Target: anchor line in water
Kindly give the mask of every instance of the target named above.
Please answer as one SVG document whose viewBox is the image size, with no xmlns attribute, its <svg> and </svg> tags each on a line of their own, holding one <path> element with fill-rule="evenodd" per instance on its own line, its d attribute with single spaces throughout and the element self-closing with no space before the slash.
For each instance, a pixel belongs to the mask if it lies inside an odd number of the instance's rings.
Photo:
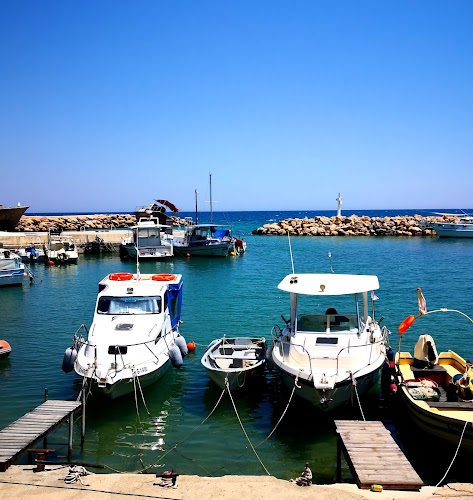
<svg viewBox="0 0 473 500">
<path fill-rule="evenodd" d="M 254 447 L 244 427 L 237 410 L 236 406 L 232 397 L 228 381 L 228 377 L 225 380 L 225 385 L 232 403 L 236 415 L 241 428 L 250 446 L 261 465 L 267 474 L 267 475 L 271 475 L 261 460 Z"/>
<path fill-rule="evenodd" d="M 257 448 L 270 439 L 276 430 L 286 414 L 293 397 L 296 387 L 301 388 L 298 385 L 298 378 L 300 373 L 300 369 L 299 372 L 295 379 L 294 384 L 288 401 L 285 408 L 277 422 L 273 428 L 267 436 L 254 447 Z M 213 472 L 217 472 L 221 470 L 226 467 L 226 463 L 220 467 Z M 240 459 L 244 454 L 243 452 L 237 459 Z"/>
</svg>

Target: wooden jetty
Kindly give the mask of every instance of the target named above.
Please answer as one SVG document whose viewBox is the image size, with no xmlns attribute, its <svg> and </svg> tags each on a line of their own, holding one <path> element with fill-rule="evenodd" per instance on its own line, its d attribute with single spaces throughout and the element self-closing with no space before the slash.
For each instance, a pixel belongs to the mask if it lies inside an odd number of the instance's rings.
<svg viewBox="0 0 473 500">
<path fill-rule="evenodd" d="M 383 489 L 400 490 L 418 490 L 423 486 L 423 482 L 381 421 L 350 421 L 336 420 L 337 442 L 337 482 L 341 482 L 341 450 L 343 452 L 351 472 L 359 488 L 364 489 L 370 489 L 373 484 L 381 485 Z"/>
<path fill-rule="evenodd" d="M 17 458 L 38 440 L 46 437 L 48 433 L 56 428 L 67 419 L 69 420 L 69 455 L 72 450 L 73 418 L 74 414 L 82 409 L 83 405 L 80 401 L 70 401 L 48 400 L 43 403 L 0 431 L 0 472 L 4 472 Z M 82 415 L 82 422 L 84 428 L 84 415 Z"/>
</svg>

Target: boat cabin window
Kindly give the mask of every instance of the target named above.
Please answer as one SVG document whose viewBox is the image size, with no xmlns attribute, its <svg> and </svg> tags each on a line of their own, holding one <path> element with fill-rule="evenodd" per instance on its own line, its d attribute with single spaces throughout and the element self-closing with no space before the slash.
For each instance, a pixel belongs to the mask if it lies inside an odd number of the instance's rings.
<svg viewBox="0 0 473 500">
<path fill-rule="evenodd" d="M 302 314 L 298 316 L 298 322 L 297 327 L 298 331 L 315 332 L 326 332 L 328 327 L 332 332 L 341 331 L 357 331 L 357 318 L 355 314 L 350 314 L 346 315 L 340 314 Z"/>
<path fill-rule="evenodd" d="M 162 312 L 162 300 L 160 296 L 154 297 L 110 297 L 104 296 L 99 298 L 97 309 L 98 314 L 108 314 L 112 315 L 121 314 L 157 314 Z"/>
</svg>

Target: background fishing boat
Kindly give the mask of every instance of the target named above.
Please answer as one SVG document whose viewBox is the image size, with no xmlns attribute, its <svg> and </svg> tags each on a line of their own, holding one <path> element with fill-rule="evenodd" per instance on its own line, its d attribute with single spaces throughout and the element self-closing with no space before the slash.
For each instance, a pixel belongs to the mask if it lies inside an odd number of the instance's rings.
<svg viewBox="0 0 473 500">
<path fill-rule="evenodd" d="M 19 202 L 17 207 L 7 207 L 0 204 L 0 231 L 13 231 L 16 227 L 20 219 L 23 215 L 28 209 L 28 206 L 22 206 Z"/>
</svg>

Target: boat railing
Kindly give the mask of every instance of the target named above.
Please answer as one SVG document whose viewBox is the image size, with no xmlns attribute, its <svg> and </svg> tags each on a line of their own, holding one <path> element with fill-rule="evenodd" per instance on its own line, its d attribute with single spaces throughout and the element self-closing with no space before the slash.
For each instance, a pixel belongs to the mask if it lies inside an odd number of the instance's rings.
<svg viewBox="0 0 473 500">
<path fill-rule="evenodd" d="M 312 373 L 314 372 L 312 364 L 316 361 L 318 370 L 319 371 L 325 367 L 332 367 L 335 360 L 335 375 L 338 375 L 342 369 L 353 368 L 354 364 L 353 350 L 364 349 L 369 348 L 369 354 L 368 365 L 374 361 L 373 356 L 377 358 L 382 355 L 382 351 L 379 346 L 385 343 L 385 339 L 383 337 L 373 342 L 368 342 L 363 344 L 353 345 L 348 340 L 348 344 L 339 349 L 337 353 L 332 356 L 327 356 L 327 349 L 323 354 L 314 356 L 303 344 L 297 344 L 286 341 L 280 342 L 280 353 L 283 360 L 289 358 L 291 362 L 299 366 L 309 366 Z M 333 349 L 329 345 L 328 349 Z M 343 362 L 348 360 L 348 363 Z"/>
</svg>

